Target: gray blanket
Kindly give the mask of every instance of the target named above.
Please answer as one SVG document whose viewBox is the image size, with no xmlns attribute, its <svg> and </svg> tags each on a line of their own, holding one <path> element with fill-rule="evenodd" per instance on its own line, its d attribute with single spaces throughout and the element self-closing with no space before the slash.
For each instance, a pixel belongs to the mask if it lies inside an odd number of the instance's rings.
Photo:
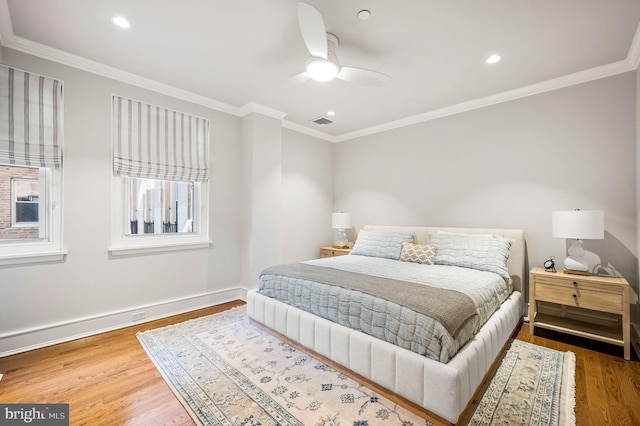
<svg viewBox="0 0 640 426">
<path fill-rule="evenodd" d="M 350 289 L 358 291 L 385 299 L 437 320 L 444 326 L 451 335 L 455 336 L 461 327 L 471 318 L 476 315 L 476 308 L 472 299 L 463 293 L 453 290 L 437 288 L 425 285 L 382 277 L 373 276 L 326 267 L 322 267 L 300 263 L 269 267 L 261 275 L 287 276 Z"/>
</svg>

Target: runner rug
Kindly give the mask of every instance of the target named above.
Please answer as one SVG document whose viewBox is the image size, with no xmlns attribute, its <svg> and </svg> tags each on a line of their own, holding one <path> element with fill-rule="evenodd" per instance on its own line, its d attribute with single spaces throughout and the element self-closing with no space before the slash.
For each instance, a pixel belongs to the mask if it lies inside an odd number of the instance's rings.
<svg viewBox="0 0 640 426">
<path fill-rule="evenodd" d="M 308 355 L 299 351 L 249 322 L 244 306 L 217 314 L 138 334 L 138 339 L 163 377 L 197 425 L 305 425 L 334 426 L 398 425 L 403 426 L 432 424 Z M 548 413 L 560 408 L 567 383 L 558 383 L 557 375 L 569 382 L 573 375 L 564 373 L 563 352 L 554 361 L 544 354 L 528 351 L 528 355 L 509 357 L 510 350 L 503 363 L 511 371 L 501 372 L 502 366 L 493 381 L 479 405 L 472 422 L 476 424 L 498 424 L 506 419 L 511 424 L 539 424 L 560 425 L 562 415 Z M 517 423 L 547 417 L 553 422 Z M 515 341 L 513 346 L 519 350 L 533 345 Z M 515 379 L 523 368 L 528 371 L 525 378 Z M 529 363 L 541 365 L 529 368 Z M 524 380 L 521 386 L 514 382 Z"/>
<path fill-rule="evenodd" d="M 491 382 L 481 399 L 470 422 L 471 425 L 507 425 L 572 426 L 576 425 L 575 412 L 575 354 L 571 352 L 562 352 L 531 344 L 517 340 L 513 340 Z"/>
</svg>

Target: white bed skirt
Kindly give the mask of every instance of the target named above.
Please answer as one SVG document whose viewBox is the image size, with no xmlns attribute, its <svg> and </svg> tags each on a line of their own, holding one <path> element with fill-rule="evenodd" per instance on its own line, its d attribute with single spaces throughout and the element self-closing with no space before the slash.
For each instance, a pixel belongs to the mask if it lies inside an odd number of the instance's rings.
<svg viewBox="0 0 640 426">
<path fill-rule="evenodd" d="M 251 289 L 247 296 L 247 312 L 249 317 L 300 344 L 320 354 L 418 405 L 452 423 L 456 423 L 482 381 L 485 375 L 509 338 L 522 317 L 523 300 L 520 292 L 513 292 L 470 342 L 465 345 L 447 364 L 443 364 L 363 333 L 332 322 L 262 295 Z"/>
</svg>

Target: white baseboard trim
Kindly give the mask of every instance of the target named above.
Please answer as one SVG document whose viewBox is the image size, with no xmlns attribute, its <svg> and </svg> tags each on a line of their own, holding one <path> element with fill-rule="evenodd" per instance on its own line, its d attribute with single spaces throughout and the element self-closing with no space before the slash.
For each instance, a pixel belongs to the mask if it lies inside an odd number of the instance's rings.
<svg viewBox="0 0 640 426">
<path fill-rule="evenodd" d="M 0 335 L 0 358 L 11 355 L 57 344 L 163 318 L 236 300 L 246 300 L 248 289 L 243 287 L 235 287 L 228 289 L 215 291 L 124 309 L 40 326 L 26 329 L 11 331 Z M 143 313 L 143 318 L 136 320 L 133 315 L 141 316 Z"/>
</svg>

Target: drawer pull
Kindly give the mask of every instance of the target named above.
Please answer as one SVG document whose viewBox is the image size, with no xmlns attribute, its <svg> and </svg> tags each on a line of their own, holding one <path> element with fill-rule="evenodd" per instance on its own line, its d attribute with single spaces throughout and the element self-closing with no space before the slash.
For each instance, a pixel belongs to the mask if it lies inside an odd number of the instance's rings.
<svg viewBox="0 0 640 426">
<path fill-rule="evenodd" d="M 574 296 L 572 297 L 577 298 L 577 295 L 575 294 L 572 295 Z"/>
<path fill-rule="evenodd" d="M 573 283 L 574 286 L 577 286 L 577 282 L 575 280 Z"/>
</svg>

